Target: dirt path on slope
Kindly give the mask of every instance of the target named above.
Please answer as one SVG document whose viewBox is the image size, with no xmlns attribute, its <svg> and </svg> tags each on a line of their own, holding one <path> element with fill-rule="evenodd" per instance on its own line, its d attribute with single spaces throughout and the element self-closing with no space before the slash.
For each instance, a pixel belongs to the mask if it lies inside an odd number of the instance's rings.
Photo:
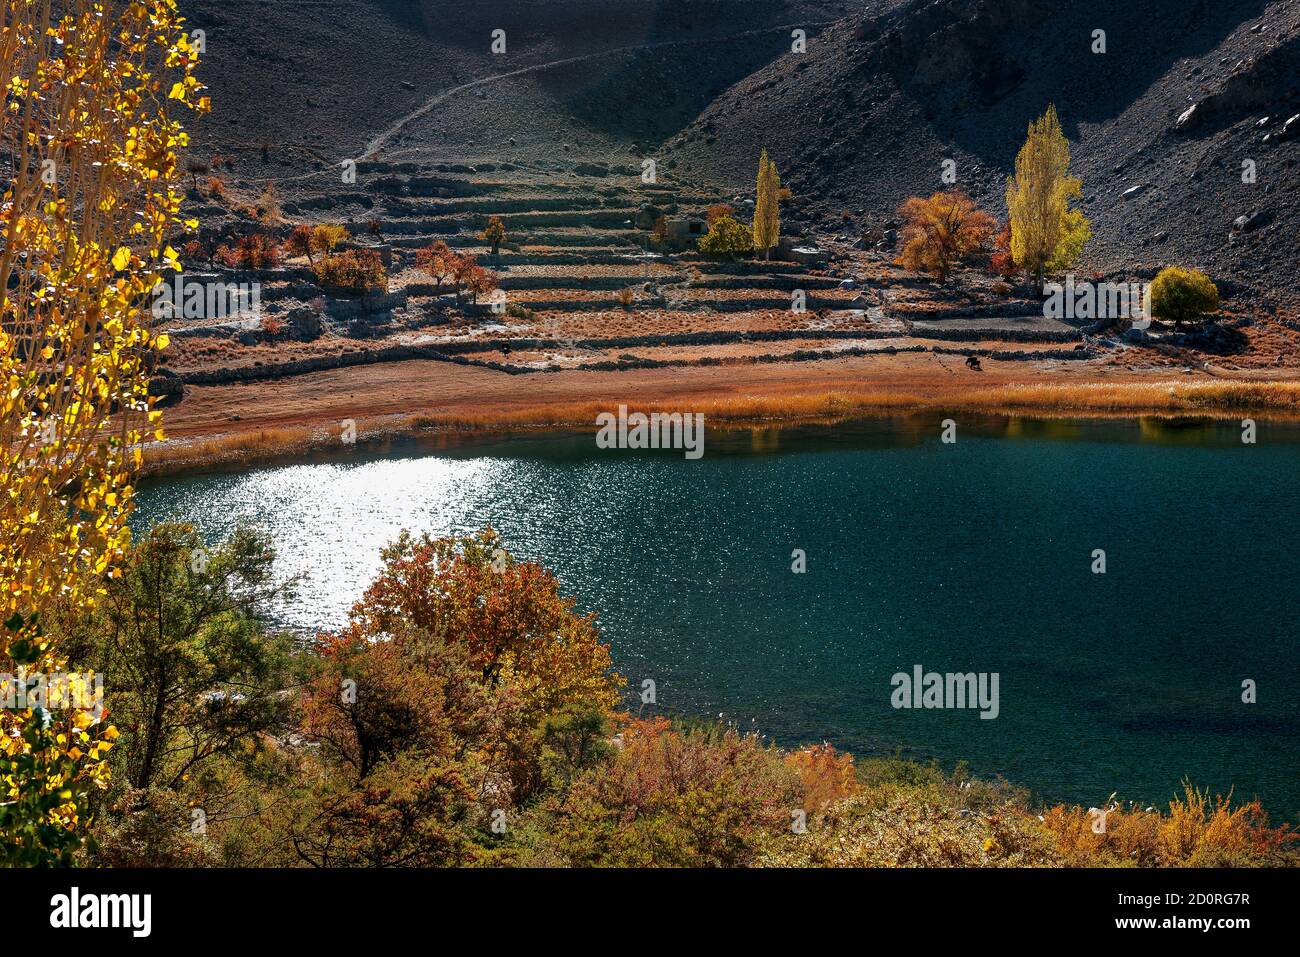
<svg viewBox="0 0 1300 957">
<path fill-rule="evenodd" d="M 675 46 L 725 42 L 767 33 L 826 26 L 836 21 L 819 21 L 815 22 L 768 27 L 717 37 L 693 38 L 627 46 L 537 64 L 474 80 L 440 92 L 412 112 L 401 118 L 371 139 L 366 145 L 359 161 L 373 160 L 387 143 L 413 121 L 425 115 L 454 95 L 473 88 L 501 80 L 599 58 Z"/>
</svg>

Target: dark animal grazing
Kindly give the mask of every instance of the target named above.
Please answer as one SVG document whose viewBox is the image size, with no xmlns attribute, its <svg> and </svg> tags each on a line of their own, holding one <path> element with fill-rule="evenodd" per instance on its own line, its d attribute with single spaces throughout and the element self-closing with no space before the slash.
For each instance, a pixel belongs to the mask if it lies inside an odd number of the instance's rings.
<svg viewBox="0 0 1300 957">
<path fill-rule="evenodd" d="M 966 367 L 975 371 L 982 371 L 980 360 L 975 356 L 968 356 L 965 362 Z"/>
</svg>

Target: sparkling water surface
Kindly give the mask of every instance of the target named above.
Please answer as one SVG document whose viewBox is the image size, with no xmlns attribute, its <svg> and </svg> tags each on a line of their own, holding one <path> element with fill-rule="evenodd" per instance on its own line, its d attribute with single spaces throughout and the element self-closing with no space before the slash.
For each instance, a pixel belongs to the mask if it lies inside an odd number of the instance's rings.
<svg viewBox="0 0 1300 957">
<path fill-rule="evenodd" d="M 252 470 L 171 477 L 143 483 L 133 523 L 139 530 L 158 520 L 190 520 L 215 542 L 242 523 L 271 534 L 281 574 L 302 576 L 296 598 L 268 609 L 275 624 L 306 632 L 338 626 L 379 566 L 379 550 L 403 528 L 443 534 L 494 525 L 512 552 L 552 568 L 584 610 L 595 610 L 630 690 L 653 678 L 661 709 L 730 719 L 788 744 L 825 740 L 863 755 L 902 753 L 1005 777 L 1044 798 L 1099 804 L 1112 793 L 1143 802 L 1165 802 L 1186 777 L 1203 787 L 1261 797 L 1276 818 L 1300 818 L 1300 654 L 1300 428 L 1260 423 L 1257 443 L 1245 445 L 1238 424 L 992 420 L 959 424 L 956 444 L 942 444 L 937 418 L 709 434 L 703 457 L 597 449 L 592 435 L 560 434 L 435 443 L 406 440 Z M 1000 714 L 988 721 L 972 710 L 895 710 L 890 703 L 892 674 L 919 666 L 938 672 L 999 672 Z M 1258 682 L 1258 703 L 1241 702 L 1242 680 Z M 807 552 L 807 573 L 791 573 L 793 549 Z M 1095 549 L 1105 550 L 1106 574 L 1093 574 Z"/>
</svg>

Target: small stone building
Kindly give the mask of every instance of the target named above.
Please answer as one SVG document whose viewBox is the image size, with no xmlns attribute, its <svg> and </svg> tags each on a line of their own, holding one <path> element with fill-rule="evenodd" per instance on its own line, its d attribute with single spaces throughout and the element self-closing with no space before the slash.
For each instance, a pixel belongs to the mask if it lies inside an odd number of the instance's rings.
<svg viewBox="0 0 1300 957">
<path fill-rule="evenodd" d="M 707 222 L 702 218 L 691 216 L 678 216 L 665 219 L 665 238 L 668 243 L 675 245 L 687 245 L 697 240 L 705 235 L 707 231 Z"/>
</svg>

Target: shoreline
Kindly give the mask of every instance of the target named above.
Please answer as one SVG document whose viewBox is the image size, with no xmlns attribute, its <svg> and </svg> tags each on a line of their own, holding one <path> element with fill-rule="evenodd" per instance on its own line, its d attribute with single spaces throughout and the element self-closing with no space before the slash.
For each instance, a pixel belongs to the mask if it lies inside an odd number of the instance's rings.
<svg viewBox="0 0 1300 957">
<path fill-rule="evenodd" d="M 350 421 L 358 446 L 405 438 L 488 436 L 516 433 L 595 431 L 595 416 L 624 404 L 636 412 L 702 412 L 708 428 L 732 430 L 785 427 L 942 413 L 1044 419 L 1166 418 L 1300 420 L 1300 379 L 1217 375 L 1171 375 L 1168 368 L 1136 374 L 1111 366 L 1077 372 L 1056 367 L 1024 376 L 1021 363 L 990 363 L 989 372 L 968 377 L 939 372 L 920 355 L 889 361 L 858 357 L 762 368 L 736 380 L 732 369 L 657 369 L 607 373 L 575 370 L 548 374 L 543 378 L 508 376 L 479 369 L 415 361 L 319 372 L 272 382 L 191 388 L 182 403 L 162 409 L 167 442 L 146 445 L 144 477 L 269 464 L 339 446 Z"/>
</svg>

